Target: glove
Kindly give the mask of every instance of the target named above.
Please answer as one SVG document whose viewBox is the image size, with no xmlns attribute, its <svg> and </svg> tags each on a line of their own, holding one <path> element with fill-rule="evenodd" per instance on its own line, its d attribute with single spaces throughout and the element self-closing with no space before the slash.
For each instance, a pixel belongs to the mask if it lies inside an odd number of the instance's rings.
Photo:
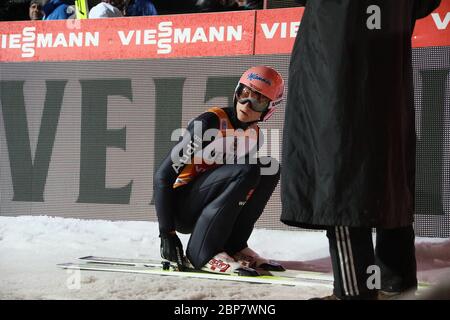
<svg viewBox="0 0 450 320">
<path fill-rule="evenodd" d="M 174 262 L 176 262 L 179 268 L 183 266 L 183 256 L 184 258 L 183 251 L 183 246 L 178 236 L 174 233 L 161 233 L 160 236 L 161 240 L 160 253 L 162 258 Z"/>
</svg>

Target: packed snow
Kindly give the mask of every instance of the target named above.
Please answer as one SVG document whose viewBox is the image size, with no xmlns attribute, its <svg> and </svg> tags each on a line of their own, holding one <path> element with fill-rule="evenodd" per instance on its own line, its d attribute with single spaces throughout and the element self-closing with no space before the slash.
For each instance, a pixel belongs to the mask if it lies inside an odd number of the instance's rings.
<svg viewBox="0 0 450 320">
<path fill-rule="evenodd" d="M 43 216 L 22 216 L 18 217 L 0 217 L 0 299 L 173 299 L 177 300 L 202 299 L 248 299 L 252 300 L 271 299 L 304 299 L 331 294 L 330 286 L 308 284 L 294 287 L 278 285 L 254 284 L 212 280 L 150 275 L 83 271 L 77 274 L 73 271 L 58 269 L 56 264 L 66 262 L 75 262 L 78 257 L 89 255 L 129 258 L 142 258 L 159 259 L 159 248 L 158 225 L 154 222 L 113 221 L 68 219 Z M 249 245 L 263 256 L 279 261 L 287 267 L 302 270 L 315 270 L 331 272 L 327 238 L 323 232 L 287 231 L 255 229 L 249 241 Z M 417 238 L 417 249 L 419 278 L 424 281 L 437 282 L 444 277 L 448 277 L 450 270 L 450 241 L 446 239 L 435 239 Z M 186 248 L 188 235 L 179 235 Z"/>
</svg>

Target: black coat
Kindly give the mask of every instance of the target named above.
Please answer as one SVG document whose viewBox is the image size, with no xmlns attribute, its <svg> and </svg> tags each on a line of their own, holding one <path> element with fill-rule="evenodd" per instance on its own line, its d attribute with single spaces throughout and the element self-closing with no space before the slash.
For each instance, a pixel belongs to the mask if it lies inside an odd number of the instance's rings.
<svg viewBox="0 0 450 320">
<path fill-rule="evenodd" d="M 311 228 L 339 225 L 358 227 L 368 226 L 389 228 L 412 225 L 414 210 L 415 148 L 415 119 L 413 91 L 411 38 L 415 20 L 431 13 L 439 4 L 438 0 L 308 0 L 292 53 L 289 74 L 287 103 L 285 116 L 281 187 L 283 210 L 280 220 L 289 225 Z"/>
</svg>

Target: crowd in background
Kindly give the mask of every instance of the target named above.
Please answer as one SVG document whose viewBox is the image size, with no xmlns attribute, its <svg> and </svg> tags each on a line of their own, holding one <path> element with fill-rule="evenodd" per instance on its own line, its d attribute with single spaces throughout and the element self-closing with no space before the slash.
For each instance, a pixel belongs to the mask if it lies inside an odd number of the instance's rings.
<svg viewBox="0 0 450 320">
<path fill-rule="evenodd" d="M 263 9 L 264 5 L 264 0 L 88 0 L 89 14 L 89 18 L 125 17 L 128 16 L 145 16 L 169 14 L 229 11 Z M 75 18 L 76 14 L 75 9 L 74 0 L 22 0 L 8 0 L 0 5 L 0 20 L 6 21 L 29 20 L 55 20 Z"/>
</svg>

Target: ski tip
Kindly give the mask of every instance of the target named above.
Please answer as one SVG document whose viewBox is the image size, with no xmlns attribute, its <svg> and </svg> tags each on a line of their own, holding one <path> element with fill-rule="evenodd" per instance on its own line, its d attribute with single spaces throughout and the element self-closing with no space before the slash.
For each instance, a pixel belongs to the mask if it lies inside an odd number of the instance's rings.
<svg viewBox="0 0 450 320">
<path fill-rule="evenodd" d="M 57 267 L 65 269 L 73 266 L 75 264 L 71 263 L 60 263 L 56 265 Z"/>
<path fill-rule="evenodd" d="M 95 256 L 90 255 L 88 256 L 86 256 L 78 258 L 80 260 L 88 260 L 93 258 Z"/>
</svg>

